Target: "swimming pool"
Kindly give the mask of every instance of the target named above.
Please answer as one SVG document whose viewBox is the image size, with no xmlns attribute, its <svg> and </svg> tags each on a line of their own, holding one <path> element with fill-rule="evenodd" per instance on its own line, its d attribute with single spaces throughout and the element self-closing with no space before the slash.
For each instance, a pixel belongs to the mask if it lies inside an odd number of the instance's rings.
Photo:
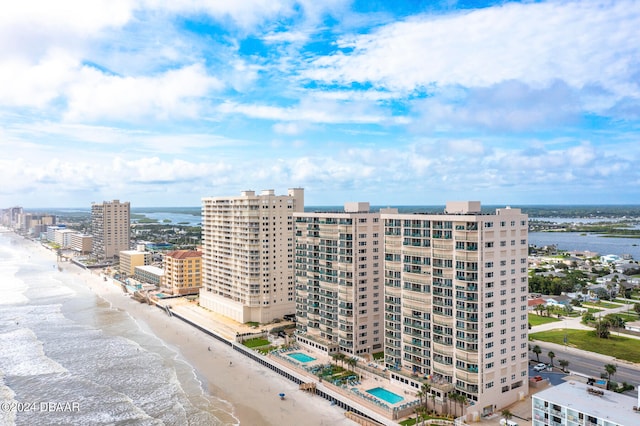
<svg viewBox="0 0 640 426">
<path fill-rule="evenodd" d="M 404 398 L 400 396 L 381 387 L 371 389 L 367 390 L 367 394 L 368 393 L 391 404 L 397 403 L 403 400 Z"/>
<path fill-rule="evenodd" d="M 302 363 L 305 363 L 310 362 L 316 360 L 316 358 L 314 358 L 303 353 L 295 352 L 296 353 L 286 354 L 290 357 Z"/>
</svg>

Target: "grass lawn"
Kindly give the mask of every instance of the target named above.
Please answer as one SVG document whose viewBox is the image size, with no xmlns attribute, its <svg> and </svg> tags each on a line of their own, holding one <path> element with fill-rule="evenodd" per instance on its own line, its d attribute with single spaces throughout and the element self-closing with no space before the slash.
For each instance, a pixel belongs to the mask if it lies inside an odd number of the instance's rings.
<svg viewBox="0 0 640 426">
<path fill-rule="evenodd" d="M 250 339 L 243 342 L 244 345 L 249 348 L 254 348 L 262 346 L 266 346 L 270 344 L 269 340 L 260 338 L 253 338 L 255 339 Z"/>
<path fill-rule="evenodd" d="M 603 301 L 594 304 L 588 303 L 581 304 L 585 307 L 601 308 L 604 309 L 618 308 L 621 306 L 618 304 L 607 302 L 601 302 Z"/>
<path fill-rule="evenodd" d="M 603 310 L 604 309 L 599 309 L 591 307 L 587 307 L 587 310 L 588 312 L 593 314 L 594 313 L 602 312 Z M 584 308 L 584 303 L 583 306 Z"/>
<path fill-rule="evenodd" d="M 403 426 L 412 426 L 417 424 L 418 423 L 414 414 L 413 418 L 408 419 L 400 422 L 399 424 Z M 423 417 L 426 420 L 434 419 L 438 419 L 451 420 L 444 417 L 433 417 L 428 415 Z M 421 425 L 421 420 L 420 423 Z"/>
<path fill-rule="evenodd" d="M 542 316 L 535 314 L 529 314 L 528 316 L 528 320 L 532 327 L 538 325 L 561 321 L 560 319 L 552 317 Z"/>
<path fill-rule="evenodd" d="M 625 320 L 625 322 L 630 322 L 637 321 L 639 320 L 639 316 L 636 314 L 632 312 L 628 312 L 630 313 L 620 313 L 612 314 L 618 316 L 619 316 Z"/>
<path fill-rule="evenodd" d="M 528 334 L 531 339 L 545 341 L 563 345 L 565 334 L 567 337 L 569 346 L 588 351 L 602 354 L 612 356 L 619 359 L 636 363 L 640 363 L 640 340 L 615 335 L 612 333 L 608 339 L 603 339 L 596 337 L 595 331 L 587 330 L 576 330 L 569 329 L 565 330 L 553 330 Z"/>
</svg>

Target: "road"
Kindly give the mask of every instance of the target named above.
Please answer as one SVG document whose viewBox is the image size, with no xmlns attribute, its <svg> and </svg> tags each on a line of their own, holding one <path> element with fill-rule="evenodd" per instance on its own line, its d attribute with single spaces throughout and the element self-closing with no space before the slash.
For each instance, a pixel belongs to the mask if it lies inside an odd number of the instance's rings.
<svg viewBox="0 0 640 426">
<path fill-rule="evenodd" d="M 584 351 L 578 350 L 574 348 L 566 348 L 558 345 L 540 341 L 536 341 L 531 344 L 537 344 L 542 350 L 540 357 L 540 362 L 550 363 L 547 353 L 552 350 L 555 354 L 554 365 L 558 367 L 558 361 L 562 359 L 569 361 L 568 370 L 583 375 L 600 378 L 600 374 L 605 372 L 604 365 L 610 363 L 616 365 L 617 370 L 612 379 L 619 383 L 626 382 L 635 386 L 640 385 L 640 366 L 624 364 L 609 357 Z M 532 359 L 536 359 L 535 354 L 532 353 Z"/>
<path fill-rule="evenodd" d="M 613 380 L 619 383 L 626 382 L 635 386 L 640 385 L 640 364 L 632 364 L 625 361 L 620 361 L 608 356 L 551 343 L 540 341 L 534 341 L 530 345 L 538 345 L 542 350 L 540 357 L 540 362 L 550 363 L 547 353 L 552 350 L 556 356 L 554 359 L 554 365 L 558 366 L 558 360 L 563 359 L 569 361 L 568 370 L 577 373 L 599 378 L 604 369 L 604 364 L 612 364 L 616 365 L 617 371 L 613 376 Z M 581 318 L 568 318 L 562 321 L 545 324 L 531 328 L 531 332 L 542 331 L 561 328 L 576 329 L 594 329 L 585 325 L 580 322 Z M 619 307 L 602 311 L 599 315 L 603 316 L 610 313 L 623 312 L 630 308 L 626 304 Z M 630 338 L 638 338 L 638 336 L 629 335 Z M 531 358 L 535 360 L 536 356 L 532 353 Z"/>
</svg>

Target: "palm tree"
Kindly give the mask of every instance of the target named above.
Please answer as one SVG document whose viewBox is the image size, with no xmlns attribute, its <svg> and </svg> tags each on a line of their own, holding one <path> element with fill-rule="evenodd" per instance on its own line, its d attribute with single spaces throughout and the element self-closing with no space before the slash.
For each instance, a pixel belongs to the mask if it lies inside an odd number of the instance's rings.
<svg viewBox="0 0 640 426">
<path fill-rule="evenodd" d="M 555 366 L 553 364 L 553 360 L 555 357 L 555 353 L 553 351 L 549 351 L 548 354 L 548 356 L 550 360 L 551 367 Z"/>
<path fill-rule="evenodd" d="M 532 349 L 532 352 L 536 354 L 537 359 L 538 363 L 539 361 L 540 363 L 539 356 L 542 351 L 539 345 L 535 345 Z"/>
<path fill-rule="evenodd" d="M 453 402 L 454 412 L 454 417 L 457 417 L 457 403 L 459 400 L 460 395 L 458 393 L 454 392 L 450 392 L 449 396 L 449 400 Z"/>
<path fill-rule="evenodd" d="M 613 364 L 606 364 L 604 367 L 605 370 L 608 376 L 608 380 L 611 380 L 611 378 L 617 371 L 617 367 Z"/>
<path fill-rule="evenodd" d="M 421 390 L 425 397 L 425 410 L 428 410 L 428 395 L 430 391 L 431 387 L 428 383 L 427 384 L 426 382 L 422 384 L 421 389 Z"/>
<path fill-rule="evenodd" d="M 331 355 L 331 356 L 333 360 L 337 367 L 338 363 L 339 357 L 341 354 L 338 353 L 336 354 Z"/>
<path fill-rule="evenodd" d="M 606 319 L 599 319 L 597 323 L 596 324 L 596 335 L 600 338 L 608 338 L 610 334 L 609 330 L 611 325 L 609 321 Z"/>
<path fill-rule="evenodd" d="M 562 371 L 564 372 L 566 371 L 566 367 L 569 365 L 569 361 L 568 360 L 560 359 L 558 362 L 561 367 L 562 367 Z"/>
<path fill-rule="evenodd" d="M 510 420 L 513 416 L 513 415 L 509 409 L 505 409 L 501 411 L 501 413 L 502 417 L 506 420 Z"/>
<path fill-rule="evenodd" d="M 465 406 L 467 402 L 467 398 L 465 395 L 461 394 L 459 394 L 457 398 L 458 402 L 460 403 L 461 409 L 461 417 L 464 413 L 464 406 Z"/>
<path fill-rule="evenodd" d="M 432 400 L 433 410 L 434 414 L 436 411 L 436 406 L 435 402 L 436 398 L 436 394 L 435 393 L 431 393 L 431 395 L 430 395 Z"/>
<path fill-rule="evenodd" d="M 355 366 L 357 362 L 358 361 L 354 358 L 350 358 L 346 360 L 347 365 L 350 367 L 354 367 L 353 370 L 354 372 L 355 370 Z"/>
</svg>

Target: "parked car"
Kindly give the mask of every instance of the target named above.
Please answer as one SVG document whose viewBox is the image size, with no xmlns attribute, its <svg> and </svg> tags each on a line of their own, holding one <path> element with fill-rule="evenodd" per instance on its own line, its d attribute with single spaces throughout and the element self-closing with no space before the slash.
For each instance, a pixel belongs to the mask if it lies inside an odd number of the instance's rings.
<svg viewBox="0 0 640 426">
<path fill-rule="evenodd" d="M 542 371 L 546 369 L 547 369 L 547 365 L 543 363 L 540 363 L 536 365 L 532 368 L 536 371 Z"/>
</svg>

